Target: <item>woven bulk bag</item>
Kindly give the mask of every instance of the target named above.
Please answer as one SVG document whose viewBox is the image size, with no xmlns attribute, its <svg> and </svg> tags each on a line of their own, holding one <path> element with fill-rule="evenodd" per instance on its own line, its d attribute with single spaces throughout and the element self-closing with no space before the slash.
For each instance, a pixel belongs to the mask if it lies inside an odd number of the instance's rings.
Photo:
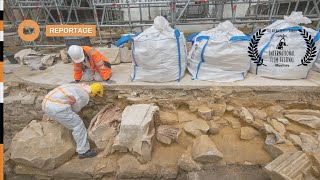
<svg viewBox="0 0 320 180">
<path fill-rule="evenodd" d="M 136 81 L 159 82 L 165 82 L 179 80 L 184 76 L 187 62 L 186 61 L 187 54 L 186 43 L 183 33 L 176 29 L 172 29 L 169 25 L 168 21 L 162 16 L 159 16 L 154 19 L 154 25 L 144 31 L 136 36 L 132 37 L 131 35 L 126 36 L 118 40 L 116 43 L 117 46 L 121 46 L 125 41 L 132 40 L 132 60 L 134 67 L 134 71 L 132 75 L 132 80 Z"/>
<path fill-rule="evenodd" d="M 319 50 L 319 42 L 315 38 L 318 32 L 312 29 L 301 26 L 298 25 L 302 23 L 306 24 L 311 23 L 311 20 L 303 16 L 301 12 L 292 12 L 289 17 L 285 16 L 283 20 L 279 20 L 270 25 L 265 28 L 260 30 L 254 34 L 249 46 L 249 55 L 251 58 L 251 67 L 250 71 L 260 76 L 265 77 L 279 79 L 297 79 L 306 78 L 316 59 L 317 53 Z"/>
<path fill-rule="evenodd" d="M 248 58 L 247 50 L 250 37 L 246 36 L 243 32 L 234 27 L 232 23 L 228 21 L 220 23 L 217 27 L 207 31 L 203 31 L 198 34 L 192 39 L 194 43 L 190 52 L 188 56 L 188 70 L 192 75 L 193 79 L 205 80 L 219 82 L 230 82 L 244 79 L 250 67 L 250 58 Z"/>
</svg>

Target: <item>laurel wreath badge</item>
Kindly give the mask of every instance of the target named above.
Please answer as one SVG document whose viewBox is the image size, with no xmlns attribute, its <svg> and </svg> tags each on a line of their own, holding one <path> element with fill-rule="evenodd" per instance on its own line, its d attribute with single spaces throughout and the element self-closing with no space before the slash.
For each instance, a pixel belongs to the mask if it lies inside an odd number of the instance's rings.
<svg viewBox="0 0 320 180">
<path fill-rule="evenodd" d="M 260 65 L 268 66 L 264 64 L 264 60 L 260 57 L 258 50 L 258 45 L 261 38 L 264 34 L 266 31 L 266 29 L 261 29 L 255 33 L 252 37 L 248 47 L 248 55 L 255 64 L 257 64 L 257 66 L 262 66 Z M 297 65 L 299 66 L 303 65 L 304 66 L 308 66 L 316 56 L 316 52 L 317 54 L 315 43 L 312 37 L 305 29 L 301 29 L 300 31 L 299 29 L 300 34 L 304 39 L 306 43 L 307 47 L 306 53 L 304 57 L 301 60 L 301 64 Z"/>
</svg>

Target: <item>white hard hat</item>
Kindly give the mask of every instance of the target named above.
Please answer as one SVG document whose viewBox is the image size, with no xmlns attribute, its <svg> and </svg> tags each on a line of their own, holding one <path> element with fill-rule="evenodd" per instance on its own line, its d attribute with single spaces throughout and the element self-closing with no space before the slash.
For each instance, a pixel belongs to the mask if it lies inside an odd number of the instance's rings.
<svg viewBox="0 0 320 180">
<path fill-rule="evenodd" d="M 71 58 L 75 63 L 79 63 L 83 61 L 85 57 L 84 58 L 84 53 L 82 48 L 80 46 L 76 45 L 71 45 L 68 50 L 68 53 Z"/>
</svg>

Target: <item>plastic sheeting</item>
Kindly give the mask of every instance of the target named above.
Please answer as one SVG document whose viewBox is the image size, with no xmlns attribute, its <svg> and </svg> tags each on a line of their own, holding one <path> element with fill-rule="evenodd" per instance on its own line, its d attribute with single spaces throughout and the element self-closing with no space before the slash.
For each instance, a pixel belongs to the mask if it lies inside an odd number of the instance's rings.
<svg viewBox="0 0 320 180">
<path fill-rule="evenodd" d="M 147 29 L 143 32 L 136 36 L 132 38 L 132 58 L 134 66 L 134 71 L 132 77 L 133 81 L 161 82 L 175 81 L 180 79 L 184 76 L 187 64 L 186 56 L 187 57 L 186 41 L 183 34 L 177 30 L 172 29 L 169 25 L 168 21 L 162 16 L 159 16 L 154 19 L 154 25 Z"/>
<path fill-rule="evenodd" d="M 319 41 L 313 45 L 313 39 L 316 35 L 318 31 L 298 25 L 302 23 L 307 24 L 311 23 L 311 20 L 303 16 L 301 12 L 292 12 L 289 17 L 285 16 L 283 20 L 279 20 L 266 27 L 262 31 L 254 33 L 256 40 L 253 40 L 252 53 L 257 49 L 253 46 L 256 45 L 258 52 L 251 55 L 255 56 L 259 55 L 261 57 L 255 58 L 259 61 L 251 60 L 251 72 L 263 77 L 279 79 L 299 79 L 307 77 L 308 73 L 315 61 L 317 53 L 319 50 Z"/>
<path fill-rule="evenodd" d="M 250 67 L 250 59 L 247 52 L 248 44 L 249 37 L 242 32 L 235 28 L 231 22 L 227 21 L 223 23 L 220 23 L 217 27 L 207 31 L 203 31 L 196 35 L 193 39 L 194 43 L 192 48 L 188 56 L 188 70 L 192 75 L 194 79 L 205 80 L 219 82 L 230 82 L 240 80 L 244 80 L 246 74 Z"/>
</svg>

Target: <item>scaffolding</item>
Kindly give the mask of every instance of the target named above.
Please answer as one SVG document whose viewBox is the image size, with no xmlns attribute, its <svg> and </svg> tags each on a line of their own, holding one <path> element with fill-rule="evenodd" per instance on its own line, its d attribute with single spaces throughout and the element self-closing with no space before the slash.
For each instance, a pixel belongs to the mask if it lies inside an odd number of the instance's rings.
<svg viewBox="0 0 320 180">
<path fill-rule="evenodd" d="M 126 28 L 130 34 L 134 31 L 141 31 L 145 28 L 152 25 L 154 16 L 162 15 L 167 18 L 173 28 L 186 25 L 191 25 L 200 26 L 205 24 L 214 25 L 220 22 L 228 20 L 235 24 L 250 26 L 253 30 L 261 25 L 269 24 L 279 19 L 283 19 L 283 15 L 289 15 L 293 11 L 301 11 L 304 15 L 312 20 L 312 28 L 316 29 L 320 29 L 320 0 L 36 0 L 8 0 L 8 8 L 12 17 L 13 26 L 17 28 L 20 22 L 26 19 L 31 19 L 35 21 L 39 24 L 41 30 L 40 37 L 36 40 L 32 42 L 22 42 L 24 46 L 29 47 L 58 46 L 64 46 L 64 44 L 52 44 L 48 45 L 43 42 L 45 31 L 45 25 L 50 24 L 96 24 L 98 40 L 102 45 L 105 38 L 102 31 L 111 31 L 115 28 Z M 111 36 L 110 41 L 114 40 Z"/>
</svg>

